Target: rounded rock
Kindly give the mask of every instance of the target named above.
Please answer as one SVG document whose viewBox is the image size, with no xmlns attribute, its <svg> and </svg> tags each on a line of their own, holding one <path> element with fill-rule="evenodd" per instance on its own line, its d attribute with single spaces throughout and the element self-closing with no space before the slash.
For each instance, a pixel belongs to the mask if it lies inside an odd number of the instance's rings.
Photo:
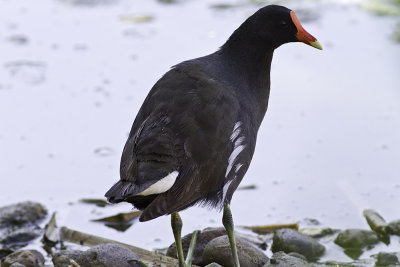
<svg viewBox="0 0 400 267">
<path fill-rule="evenodd" d="M 203 256 L 203 262 L 205 265 L 209 264 L 213 262 L 217 263 L 225 267 L 229 267 L 233 266 L 231 250 L 229 240 L 227 235 L 226 235 L 215 238 L 208 243 L 204 249 Z M 238 253 L 239 261 L 242 266 L 251 266 L 253 267 L 262 266 L 268 261 L 268 257 L 259 249 L 248 242 L 244 239 L 240 237 L 236 237 L 236 244 Z"/>
<path fill-rule="evenodd" d="M 340 232 L 334 241 L 335 243 L 343 248 L 350 249 L 359 249 L 373 245 L 379 242 L 378 236 L 375 232 L 366 230 L 358 229 L 347 229 Z"/>
<path fill-rule="evenodd" d="M 35 239 L 42 234 L 42 230 L 37 228 L 27 227 L 23 228 L 21 228 L 6 234 L 3 238 L 0 238 L 0 243 L 9 247 L 13 246 L 13 247 L 17 246 L 21 247 L 26 245 L 30 242 Z"/>
<path fill-rule="evenodd" d="M 262 266 L 265 267 L 311 267 L 312 265 L 308 263 L 306 259 L 300 254 L 300 255 L 296 253 L 291 253 L 287 254 L 281 251 L 281 252 L 274 253 L 273 255 L 266 265 Z"/>
<path fill-rule="evenodd" d="M 108 243 L 110 244 L 102 244 L 94 247 L 85 251 L 72 250 L 70 251 L 61 251 L 55 254 L 52 260 L 55 267 L 67 267 L 70 263 L 70 259 L 74 260 L 77 263 L 82 267 L 105 267 L 109 266 L 130 267 L 141 266 L 134 261 L 139 260 L 138 256 L 132 251 L 126 247 L 121 245 Z"/>
<path fill-rule="evenodd" d="M 380 252 L 377 256 L 377 260 L 375 264 L 375 266 L 398 266 L 399 262 L 400 263 L 399 259 L 396 254 L 390 253 Z"/>
<path fill-rule="evenodd" d="M 192 260 L 192 263 L 196 265 L 205 265 L 202 260 L 203 251 L 207 244 L 212 240 L 217 237 L 221 236 L 226 235 L 226 231 L 222 226 L 217 228 L 207 228 L 198 233 Z M 182 245 L 185 258 L 186 257 L 189 245 L 192 237 L 192 233 L 185 235 L 182 239 Z M 169 247 L 166 255 L 170 257 L 177 258 L 176 246 L 174 242 Z"/>
<path fill-rule="evenodd" d="M 45 207 L 39 203 L 35 202 L 28 201 L 6 206 L 0 208 L 0 228 L 20 226 L 26 224 L 35 224 L 39 222 L 46 217 L 47 211 Z"/>
<path fill-rule="evenodd" d="M 308 260 L 312 260 L 316 259 L 324 253 L 325 247 L 316 240 L 315 239 L 291 229 L 281 229 L 274 232 L 273 242 L 271 250 L 274 252 L 282 251 L 286 253 L 295 252 L 305 256 Z"/>
</svg>

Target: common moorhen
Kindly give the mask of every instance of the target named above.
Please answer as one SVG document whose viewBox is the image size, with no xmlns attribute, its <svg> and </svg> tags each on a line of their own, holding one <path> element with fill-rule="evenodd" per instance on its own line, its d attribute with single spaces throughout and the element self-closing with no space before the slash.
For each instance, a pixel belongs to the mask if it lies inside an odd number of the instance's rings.
<svg viewBox="0 0 400 267">
<path fill-rule="evenodd" d="M 196 204 L 223 209 L 223 220 L 230 242 L 234 266 L 239 266 L 239 260 L 237 255 L 232 217 L 229 204 L 233 194 L 248 169 L 255 149 L 257 133 L 267 109 L 270 87 L 270 68 L 274 50 L 282 44 L 299 41 L 319 49 L 323 49 L 318 41 L 304 30 L 294 12 L 282 6 L 270 5 L 260 9 L 246 20 L 229 38 L 223 46 L 212 54 L 180 63 L 174 66 L 153 86 L 136 117 L 123 151 L 120 168 L 120 179 L 105 195 L 112 204 L 124 201 L 131 203 L 138 209 L 143 211 L 139 221 L 148 221 L 163 215 L 170 214 L 180 266 L 186 266 L 183 256 L 180 233 L 182 225 L 178 212 Z"/>
</svg>

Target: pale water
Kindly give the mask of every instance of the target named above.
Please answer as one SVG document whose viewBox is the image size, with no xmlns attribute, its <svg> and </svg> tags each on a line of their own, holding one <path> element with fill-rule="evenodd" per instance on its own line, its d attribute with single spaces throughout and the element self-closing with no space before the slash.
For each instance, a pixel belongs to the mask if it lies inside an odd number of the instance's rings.
<svg viewBox="0 0 400 267">
<path fill-rule="evenodd" d="M 57 224 L 150 249 L 164 247 L 173 242 L 168 216 L 144 223 L 136 223 L 123 234 L 89 220 L 132 210 L 129 204 L 103 208 L 77 203 L 80 198 L 100 198 L 118 178 L 120 155 L 135 115 L 151 87 L 169 67 L 181 61 L 211 53 L 217 49 L 240 23 L 261 6 L 244 2 L 234 8 L 220 9 L 210 7 L 220 2 L 194 0 L 168 4 L 152 1 L 68 1 L 44 0 L 38 1 L 0 0 L 0 204 L 4 205 L 26 200 L 36 200 L 46 205 L 50 212 L 57 211 Z M 400 219 L 400 45 L 389 39 L 398 18 L 376 16 L 360 8 L 357 3 L 324 1 L 278 2 L 295 10 L 306 29 L 320 40 L 324 50 L 320 51 L 299 43 L 285 45 L 277 50 L 273 60 L 271 77 L 272 83 L 269 109 L 259 132 L 256 153 L 242 185 L 256 184 L 257 189 L 237 191 L 233 197 L 232 208 L 236 226 L 297 222 L 307 218 L 317 218 L 323 225 L 338 228 L 368 228 L 361 214 L 364 208 L 374 208 L 388 220 Z M 183 234 L 210 226 L 221 226 L 221 213 L 201 208 L 192 208 L 181 213 L 184 223 Z"/>
</svg>

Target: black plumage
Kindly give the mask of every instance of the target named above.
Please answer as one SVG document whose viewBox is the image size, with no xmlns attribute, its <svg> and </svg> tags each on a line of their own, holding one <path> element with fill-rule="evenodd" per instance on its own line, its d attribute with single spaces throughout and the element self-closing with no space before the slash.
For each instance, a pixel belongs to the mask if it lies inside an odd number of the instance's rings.
<svg viewBox="0 0 400 267">
<path fill-rule="evenodd" d="M 244 22 L 218 51 L 212 54 L 180 63 L 167 72 L 153 87 L 144 102 L 133 124 L 121 158 L 120 179 L 105 195 L 111 203 L 126 201 L 143 211 L 140 220 L 145 221 L 153 219 L 159 216 L 176 212 L 196 204 L 202 204 L 214 207 L 219 207 L 230 202 L 233 194 L 249 167 L 255 148 L 258 130 L 267 109 L 270 89 L 270 70 L 274 49 L 285 43 L 302 41 L 318 48 L 317 39 L 303 40 L 298 36 L 303 29 L 297 25 L 290 10 L 284 7 L 272 5 L 262 8 Z M 172 186 L 167 186 L 157 193 L 141 195 L 144 191 L 165 177 L 171 177 L 178 172 Z"/>
</svg>

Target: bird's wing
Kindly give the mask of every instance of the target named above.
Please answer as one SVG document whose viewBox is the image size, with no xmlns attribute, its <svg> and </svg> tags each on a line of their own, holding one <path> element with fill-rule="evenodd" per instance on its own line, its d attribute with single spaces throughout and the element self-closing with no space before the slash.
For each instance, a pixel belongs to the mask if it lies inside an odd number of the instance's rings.
<svg viewBox="0 0 400 267">
<path fill-rule="evenodd" d="M 239 102 L 226 85 L 220 83 L 213 79 L 211 75 L 201 68 L 194 66 L 187 66 L 183 68 L 178 65 L 163 76 L 153 87 L 143 104 L 134 122 L 121 159 L 121 180 L 107 192 L 106 197 L 113 202 L 126 201 L 139 194 L 165 178 L 172 178 L 173 186 L 162 192 L 157 192 L 155 199 L 147 207 L 142 215 L 142 220 L 147 220 L 182 209 L 194 204 L 210 192 L 217 192 L 223 185 L 230 152 L 232 145 L 230 138 L 231 132 L 237 119 L 239 110 Z"/>
<path fill-rule="evenodd" d="M 161 88 L 159 91 L 149 93 L 155 106 L 156 113 L 161 113 L 163 109 L 169 120 L 168 129 L 174 144 L 175 163 L 178 168 L 179 174 L 173 186 L 163 194 L 159 194 L 155 200 L 144 210 L 140 220 L 149 220 L 164 214 L 168 214 L 185 208 L 194 204 L 211 192 L 217 193 L 223 185 L 229 156 L 233 145 L 230 139 L 231 132 L 238 117 L 240 105 L 237 98 L 227 86 L 213 79 L 211 75 L 196 68 L 190 68 L 186 66 L 183 70 L 178 67 L 165 75 L 155 86 Z"/>
<path fill-rule="evenodd" d="M 174 133 L 171 128 L 171 120 L 169 116 L 164 113 L 154 112 L 146 115 L 143 120 L 138 116 L 134 123 L 129 137 L 126 143 L 121 157 L 120 174 L 120 181 L 115 184 L 106 194 L 110 202 L 115 202 L 126 201 L 130 198 L 136 195 L 147 195 L 161 193 L 169 189 L 172 185 L 179 173 L 179 158 L 177 154 L 178 150 L 175 147 Z M 149 102 L 144 102 L 145 107 Z"/>
</svg>

